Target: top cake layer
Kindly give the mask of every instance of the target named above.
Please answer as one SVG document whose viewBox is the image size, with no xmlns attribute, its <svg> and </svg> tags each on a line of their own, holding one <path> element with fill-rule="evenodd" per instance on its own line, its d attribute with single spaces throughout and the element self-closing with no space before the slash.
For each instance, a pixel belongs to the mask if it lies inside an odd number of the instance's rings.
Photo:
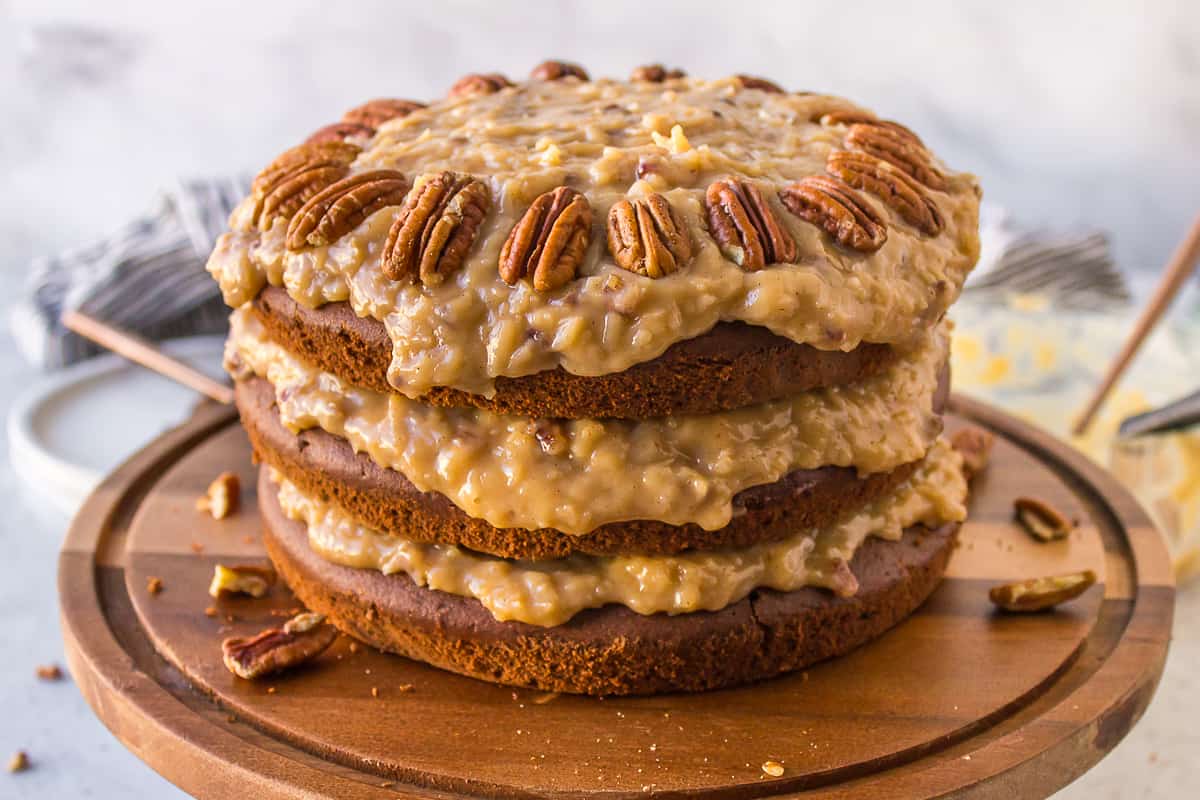
<svg viewBox="0 0 1200 800">
<path fill-rule="evenodd" d="M 908 344 L 939 319 L 955 299 L 978 254 L 978 187 L 972 175 L 951 172 L 931 155 L 915 134 L 836 97 L 784 93 L 748 80 L 586 81 L 574 76 L 506 86 L 494 76 L 461 83 L 446 99 L 370 127 L 348 123 L 332 133 L 345 139 L 309 143 L 286 153 L 258 177 L 253 194 L 235 212 L 209 263 L 230 305 L 241 306 L 270 282 L 307 307 L 345 300 L 360 315 L 382 321 L 393 344 L 388 380 L 398 391 L 415 398 L 441 386 L 490 397 L 496 377 L 521 377 L 559 367 L 578 376 L 608 375 L 655 358 L 673 344 L 702 335 L 720 321 L 742 321 L 823 350 L 852 350 L 862 342 Z"/>
</svg>

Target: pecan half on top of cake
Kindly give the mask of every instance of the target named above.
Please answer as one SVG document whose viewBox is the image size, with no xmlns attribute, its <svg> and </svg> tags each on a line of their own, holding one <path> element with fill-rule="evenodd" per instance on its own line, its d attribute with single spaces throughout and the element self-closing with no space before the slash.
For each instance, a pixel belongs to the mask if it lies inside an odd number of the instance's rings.
<svg viewBox="0 0 1200 800">
<path fill-rule="evenodd" d="M 609 212 L 607 231 L 609 249 L 616 263 L 624 269 L 652 278 L 664 277 L 684 267 L 692 259 L 693 247 L 685 222 L 662 194 L 652 193 L 641 199 L 624 199 L 613 205 Z"/>
<path fill-rule="evenodd" d="M 328 245 L 350 232 L 378 210 L 402 202 L 410 186 L 404 175 L 396 170 L 369 170 L 349 176 L 329 186 L 309 199 L 292 219 L 287 231 L 287 247 L 292 250 Z"/>
<path fill-rule="evenodd" d="M 798 255 L 796 244 L 770 205 L 767 197 L 752 182 L 734 178 L 726 178 L 710 184 L 705 199 L 709 229 L 724 255 L 747 271 L 760 269 L 769 264 L 795 261 Z"/>
<path fill-rule="evenodd" d="M 530 279 L 537 291 L 552 291 L 574 279 L 591 240 L 592 210 L 586 197 L 573 189 L 563 186 L 540 195 L 512 229 L 501 252 L 498 265 L 499 274 L 506 283 L 513 285 L 523 278 Z"/>
<path fill-rule="evenodd" d="M 428 177 L 412 191 L 390 231 L 384 247 L 382 266 L 384 274 L 393 281 L 413 277 L 427 286 L 436 286 L 462 265 L 492 204 L 490 189 L 479 179 L 446 171 Z"/>
<path fill-rule="evenodd" d="M 840 180 L 824 176 L 811 176 L 781 189 L 779 194 L 781 201 L 794 215 L 822 229 L 840 245 L 861 252 L 874 252 L 881 248 L 887 239 L 888 233 L 886 224 L 874 209 L 849 186 Z"/>
</svg>

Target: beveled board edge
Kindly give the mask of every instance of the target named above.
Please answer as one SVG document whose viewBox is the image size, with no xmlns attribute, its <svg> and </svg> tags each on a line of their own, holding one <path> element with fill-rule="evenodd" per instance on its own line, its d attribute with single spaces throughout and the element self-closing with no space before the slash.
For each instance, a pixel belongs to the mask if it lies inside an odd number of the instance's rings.
<svg viewBox="0 0 1200 800">
<path fill-rule="evenodd" d="M 1127 535 L 1120 547 L 1128 552 L 1133 572 L 1118 563 L 1105 588 L 1108 623 L 1122 627 L 1117 647 L 1080 685 L 1057 687 L 995 727 L 1012 729 L 986 741 L 988 731 L 882 773 L 802 792 L 804 798 L 887 796 L 986 798 L 1048 795 L 1082 774 L 1120 741 L 1145 710 L 1161 675 L 1169 643 L 1174 601 L 1174 583 L 1166 550 L 1152 523 L 1133 497 L 1099 466 L 1042 431 L 985 404 L 954 395 L 949 409 L 1002 435 L 1045 461 L 1088 503 L 1091 513 L 1105 515 Z M 224 407 L 204 407 L 185 424 L 161 436 L 112 473 L 88 499 L 72 523 L 60 555 L 58 580 L 62 626 L 69 667 L 82 693 L 99 718 L 124 745 L 171 782 L 201 797 L 244 796 L 248 786 L 263 798 L 343 797 L 347 798 L 430 797 L 439 794 L 424 788 L 384 785 L 377 776 L 356 772 L 278 743 L 222 714 L 207 698 L 195 698 L 211 707 L 212 713 L 199 713 L 174 692 L 141 670 L 113 628 L 101 584 L 105 571 L 119 571 L 123 564 L 123 529 L 139 501 L 162 471 L 200 441 L 236 421 L 235 411 Z"/>
</svg>

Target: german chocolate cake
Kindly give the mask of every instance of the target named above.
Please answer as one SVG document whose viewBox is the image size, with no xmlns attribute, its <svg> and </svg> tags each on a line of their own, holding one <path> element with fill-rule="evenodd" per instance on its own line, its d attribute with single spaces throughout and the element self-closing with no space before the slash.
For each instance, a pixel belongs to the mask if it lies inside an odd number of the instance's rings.
<svg viewBox="0 0 1200 800">
<path fill-rule="evenodd" d="M 269 555 L 297 598 L 348 634 L 378 648 L 489 681 L 556 691 L 603 695 L 705 690 L 766 678 L 844 653 L 902 621 L 938 586 L 965 514 L 967 487 L 962 458 L 941 434 L 951 324 L 943 318 L 977 259 L 979 189 L 974 177 L 945 168 L 910 129 L 837 97 L 785 90 L 761 78 L 693 79 L 658 66 L 638 68 L 629 81 L 593 80 L 578 65 L 547 61 L 519 84 L 495 74 L 466 76 L 436 103 L 372 100 L 283 154 L 258 175 L 208 263 L 233 312 L 226 358 L 244 425 L 261 466 L 257 493 Z"/>
</svg>

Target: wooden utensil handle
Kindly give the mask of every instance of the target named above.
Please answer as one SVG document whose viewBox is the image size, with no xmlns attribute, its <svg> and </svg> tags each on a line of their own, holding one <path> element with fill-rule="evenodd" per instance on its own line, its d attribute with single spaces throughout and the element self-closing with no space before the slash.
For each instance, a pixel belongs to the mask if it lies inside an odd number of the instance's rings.
<svg viewBox="0 0 1200 800">
<path fill-rule="evenodd" d="M 1081 435 L 1085 432 L 1109 393 L 1119 379 L 1163 314 L 1167 310 L 1200 257 L 1200 216 L 1196 217 L 1187 234 L 1173 254 L 1154 294 L 1143 310 L 1120 352 L 1110 365 L 1104 377 L 1078 419 L 1073 429 L 1074 435 Z"/>
<path fill-rule="evenodd" d="M 222 404 L 231 405 L 234 399 L 233 390 L 228 386 L 195 369 L 189 365 L 168 355 L 150 342 L 137 335 L 121 330 L 79 311 L 70 310 L 63 313 L 61 320 L 66 328 L 114 352 L 131 361 L 192 389 Z"/>
</svg>

